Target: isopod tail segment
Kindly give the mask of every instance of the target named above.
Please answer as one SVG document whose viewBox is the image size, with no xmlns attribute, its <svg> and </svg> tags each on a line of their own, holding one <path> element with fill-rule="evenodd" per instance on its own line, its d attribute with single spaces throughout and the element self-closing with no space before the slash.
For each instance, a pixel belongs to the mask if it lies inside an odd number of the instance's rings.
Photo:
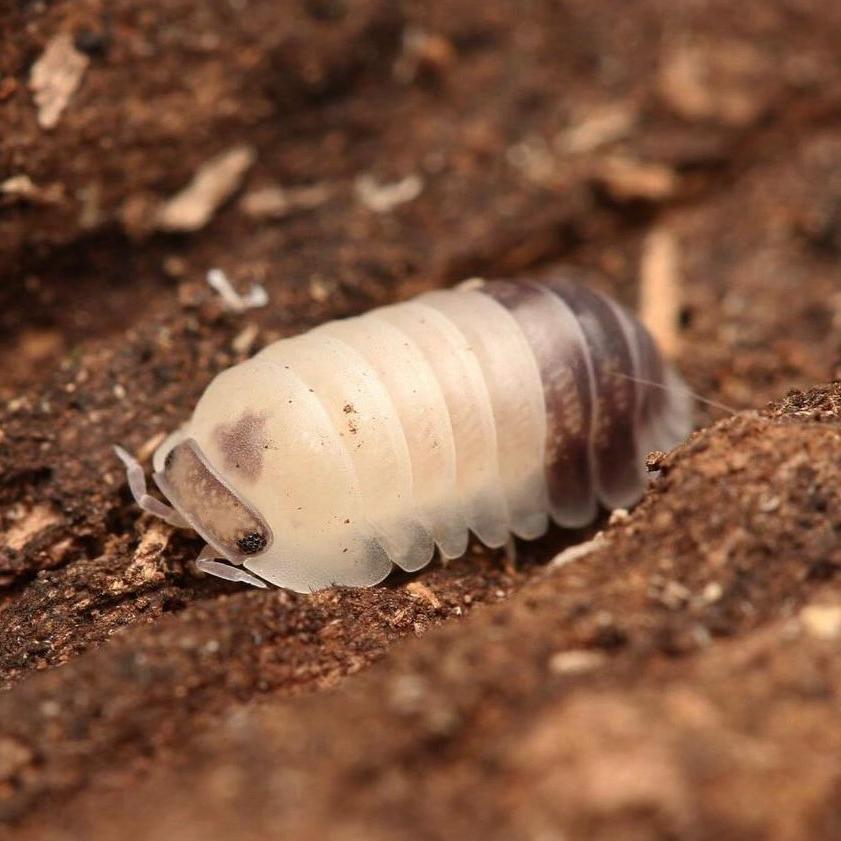
<svg viewBox="0 0 841 841">
<path fill-rule="evenodd" d="M 194 529 L 204 536 L 202 527 L 190 522 L 174 508 L 162 502 L 148 493 L 145 474 L 141 464 L 121 446 L 115 444 L 114 451 L 126 469 L 126 476 L 129 489 L 136 503 L 140 509 L 178 528 Z M 261 588 L 267 587 L 265 582 L 242 569 L 228 563 L 224 552 L 207 542 L 197 557 L 195 562 L 198 569 L 212 576 Z M 163 474 L 156 473 L 156 479 L 160 476 L 162 481 L 166 484 Z M 170 467 L 174 462 L 174 458 L 170 458 Z M 170 453 L 175 453 L 174 446 Z"/>
</svg>

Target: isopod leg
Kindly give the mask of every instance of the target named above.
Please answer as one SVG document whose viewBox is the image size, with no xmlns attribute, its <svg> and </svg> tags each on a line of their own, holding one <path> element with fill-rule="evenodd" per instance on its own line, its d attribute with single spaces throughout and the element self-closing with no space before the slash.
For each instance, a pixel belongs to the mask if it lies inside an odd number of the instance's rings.
<svg viewBox="0 0 841 841">
<path fill-rule="evenodd" d="M 517 552 L 516 543 L 513 534 L 509 534 L 503 547 L 506 571 L 513 573 L 516 572 Z"/>
<path fill-rule="evenodd" d="M 142 510 L 155 516 L 178 528 L 189 528 L 189 525 L 176 510 L 147 493 L 147 489 L 145 475 L 142 467 L 138 461 L 120 446 L 114 445 L 114 451 L 126 468 L 126 476 L 129 488 L 136 503 Z"/>
<path fill-rule="evenodd" d="M 203 572 L 215 577 L 234 582 L 245 583 L 258 588 L 268 588 L 266 583 L 242 569 L 213 559 L 205 555 L 209 547 L 205 547 L 196 560 L 196 567 Z"/>
</svg>

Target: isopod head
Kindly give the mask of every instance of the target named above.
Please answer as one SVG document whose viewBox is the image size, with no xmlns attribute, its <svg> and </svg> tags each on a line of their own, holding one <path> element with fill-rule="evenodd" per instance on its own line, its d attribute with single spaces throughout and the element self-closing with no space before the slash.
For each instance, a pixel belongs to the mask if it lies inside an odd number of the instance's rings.
<svg viewBox="0 0 841 841">
<path fill-rule="evenodd" d="M 286 365 L 253 360 L 220 373 L 203 393 L 188 424 L 161 444 L 153 459 L 155 482 L 173 507 L 209 544 L 201 559 L 218 556 L 268 582 L 302 593 L 338 584 L 367 587 L 384 579 L 393 566 L 390 559 L 365 517 L 353 467 L 315 392 Z M 381 504 L 398 506 L 398 501 L 384 499 Z M 220 574 L 220 565 L 213 565 L 213 574 Z"/>
<path fill-rule="evenodd" d="M 253 557 L 267 550 L 273 541 L 271 529 L 259 513 L 226 482 L 206 459 L 201 449 L 193 439 L 187 438 L 174 445 L 165 456 L 162 469 L 154 473 L 155 482 L 176 510 L 208 543 L 221 556 L 236 564 L 241 564 L 246 558 Z"/>
</svg>

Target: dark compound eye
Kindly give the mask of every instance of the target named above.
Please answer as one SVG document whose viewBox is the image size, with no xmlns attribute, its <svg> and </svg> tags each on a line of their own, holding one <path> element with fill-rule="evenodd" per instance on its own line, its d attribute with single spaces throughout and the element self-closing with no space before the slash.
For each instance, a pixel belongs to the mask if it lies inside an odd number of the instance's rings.
<svg viewBox="0 0 841 841">
<path fill-rule="evenodd" d="M 237 545 L 244 554 L 250 555 L 255 554 L 266 548 L 266 540 L 264 536 L 257 532 L 250 532 L 237 539 Z"/>
</svg>

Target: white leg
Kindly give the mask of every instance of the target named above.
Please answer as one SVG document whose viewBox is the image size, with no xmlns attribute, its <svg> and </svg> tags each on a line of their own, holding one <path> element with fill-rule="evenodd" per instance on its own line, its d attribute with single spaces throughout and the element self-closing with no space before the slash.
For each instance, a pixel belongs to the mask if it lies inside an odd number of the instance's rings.
<svg viewBox="0 0 841 841">
<path fill-rule="evenodd" d="M 199 570 L 213 576 L 223 579 L 236 582 L 245 583 L 258 588 L 267 588 L 267 584 L 258 578 L 250 574 L 241 568 L 204 557 L 207 547 L 202 552 L 196 561 L 196 565 Z"/>
<path fill-rule="evenodd" d="M 509 533 L 506 542 L 503 546 L 506 570 L 510 571 L 512 574 L 516 572 L 517 549 L 513 535 Z"/>
<path fill-rule="evenodd" d="M 143 469 L 139 462 L 120 446 L 114 445 L 114 451 L 126 468 L 126 476 L 129 488 L 135 501 L 142 510 L 155 516 L 178 528 L 189 528 L 189 525 L 176 510 L 147 493 L 146 481 Z"/>
</svg>

